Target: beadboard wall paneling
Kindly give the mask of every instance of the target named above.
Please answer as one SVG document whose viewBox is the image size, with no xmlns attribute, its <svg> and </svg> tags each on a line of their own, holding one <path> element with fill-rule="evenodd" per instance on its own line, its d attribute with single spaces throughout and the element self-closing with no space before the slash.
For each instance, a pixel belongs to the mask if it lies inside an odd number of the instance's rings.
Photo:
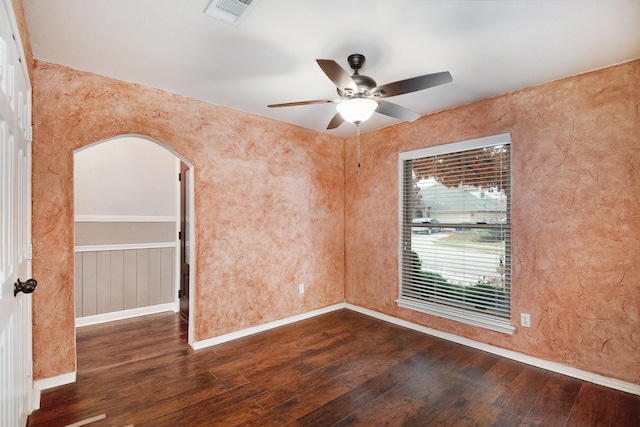
<svg viewBox="0 0 640 427">
<path fill-rule="evenodd" d="M 75 257 L 75 292 L 76 296 L 75 313 L 77 318 L 173 302 L 175 298 L 175 248 L 161 248 L 76 252 Z"/>
</svg>

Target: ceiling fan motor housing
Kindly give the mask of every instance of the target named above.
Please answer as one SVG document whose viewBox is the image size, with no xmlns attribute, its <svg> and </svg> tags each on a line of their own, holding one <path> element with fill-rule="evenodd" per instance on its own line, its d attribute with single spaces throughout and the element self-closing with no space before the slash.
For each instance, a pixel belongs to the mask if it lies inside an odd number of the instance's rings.
<svg viewBox="0 0 640 427">
<path fill-rule="evenodd" d="M 360 90 L 361 89 L 365 89 L 367 93 L 370 89 L 371 89 L 377 86 L 377 85 L 374 79 L 368 76 L 362 75 L 353 75 L 352 78 Z"/>
</svg>

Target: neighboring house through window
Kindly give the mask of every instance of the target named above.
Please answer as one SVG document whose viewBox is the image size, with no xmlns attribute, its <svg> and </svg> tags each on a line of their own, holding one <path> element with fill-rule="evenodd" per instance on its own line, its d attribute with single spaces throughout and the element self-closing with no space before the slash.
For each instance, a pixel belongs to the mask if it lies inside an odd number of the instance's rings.
<svg viewBox="0 0 640 427">
<path fill-rule="evenodd" d="M 514 330 L 511 324 L 511 234 L 510 134 L 502 134 L 494 136 L 422 149 L 400 154 L 400 233 L 400 287 L 399 306 L 511 334 Z"/>
</svg>

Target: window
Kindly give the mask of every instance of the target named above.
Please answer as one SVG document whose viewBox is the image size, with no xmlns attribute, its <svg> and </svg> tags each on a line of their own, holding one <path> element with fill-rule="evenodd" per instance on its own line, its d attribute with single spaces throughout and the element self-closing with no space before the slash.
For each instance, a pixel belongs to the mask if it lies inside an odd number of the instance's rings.
<svg viewBox="0 0 640 427">
<path fill-rule="evenodd" d="M 399 306 L 511 334 L 514 330 L 511 324 L 511 200 L 510 177 L 510 134 L 502 134 L 494 136 L 423 149 L 400 154 L 400 287 Z"/>
</svg>

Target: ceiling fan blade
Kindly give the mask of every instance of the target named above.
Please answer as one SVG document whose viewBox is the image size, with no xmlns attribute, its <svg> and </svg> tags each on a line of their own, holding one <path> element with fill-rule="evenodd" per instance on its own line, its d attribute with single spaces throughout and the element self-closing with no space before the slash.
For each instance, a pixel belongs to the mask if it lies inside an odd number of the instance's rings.
<svg viewBox="0 0 640 427">
<path fill-rule="evenodd" d="M 316 61 L 323 71 L 329 78 L 340 90 L 349 89 L 355 92 L 359 91 L 357 85 L 348 73 L 333 60 L 317 59 Z"/>
<path fill-rule="evenodd" d="M 375 111 L 381 114 L 405 121 L 411 122 L 416 120 L 421 116 L 417 113 L 409 109 L 396 104 L 384 101 L 377 101 L 379 105 Z"/>
<path fill-rule="evenodd" d="M 275 104 L 271 104 L 267 106 L 268 108 L 287 107 L 294 106 L 309 105 L 316 104 L 333 103 L 338 102 L 335 100 L 310 100 L 306 101 L 292 102 L 287 103 Z"/>
<path fill-rule="evenodd" d="M 418 91 L 450 82 L 452 81 L 452 75 L 448 72 L 442 72 L 420 76 L 375 87 L 369 92 L 377 97 L 389 97 Z"/>
<path fill-rule="evenodd" d="M 340 113 L 336 113 L 330 122 L 327 127 L 328 130 L 337 128 L 339 126 L 344 122 L 344 120 Z"/>
</svg>

